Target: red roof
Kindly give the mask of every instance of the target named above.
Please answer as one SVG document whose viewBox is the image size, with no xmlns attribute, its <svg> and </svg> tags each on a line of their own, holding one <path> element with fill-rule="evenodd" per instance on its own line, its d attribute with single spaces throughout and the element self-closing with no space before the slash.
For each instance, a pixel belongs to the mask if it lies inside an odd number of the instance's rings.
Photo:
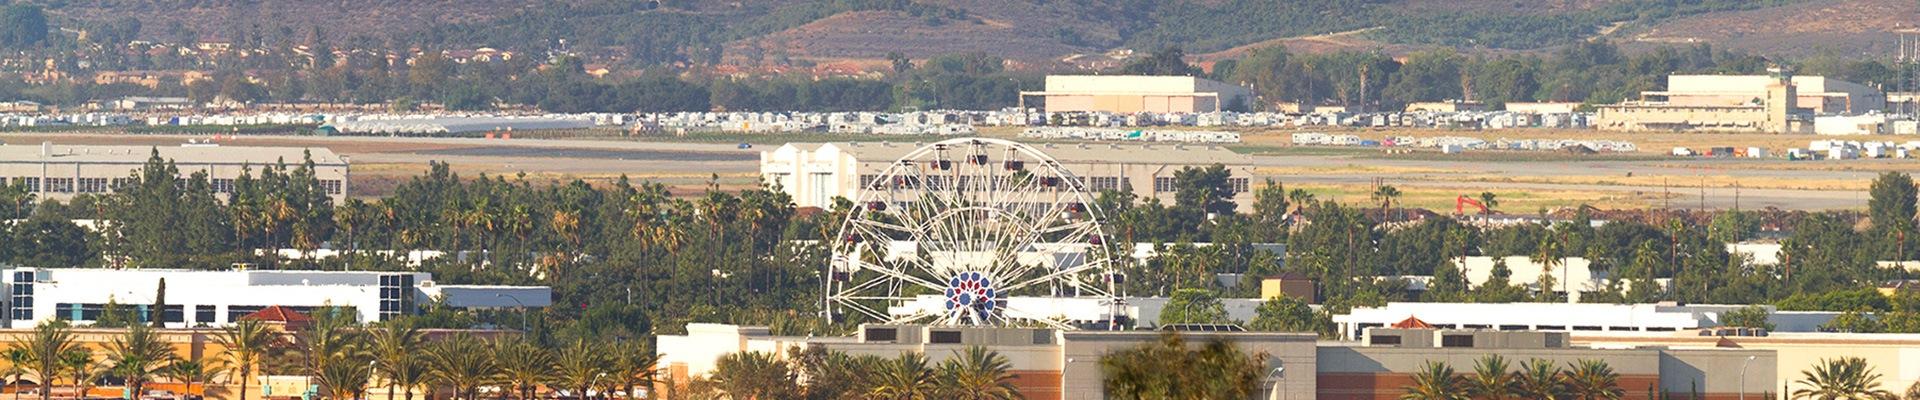
<svg viewBox="0 0 1920 400">
<path fill-rule="evenodd" d="M 1413 316 L 1409 316 L 1407 319 L 1391 324 L 1391 328 L 1402 329 L 1435 329 L 1435 327 Z"/>
<path fill-rule="evenodd" d="M 246 320 L 258 320 L 270 322 L 293 323 L 301 323 L 312 322 L 312 318 L 302 313 L 282 306 L 274 305 L 246 315 L 242 316 L 241 319 Z"/>
</svg>

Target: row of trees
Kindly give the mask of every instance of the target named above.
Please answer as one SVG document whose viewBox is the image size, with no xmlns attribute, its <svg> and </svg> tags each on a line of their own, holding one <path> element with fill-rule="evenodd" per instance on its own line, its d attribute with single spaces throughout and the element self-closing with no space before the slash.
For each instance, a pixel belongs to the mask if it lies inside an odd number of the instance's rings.
<svg viewBox="0 0 1920 400">
<path fill-rule="evenodd" d="M 1002 355 L 978 346 L 956 350 L 944 361 L 932 364 L 924 354 L 908 353 L 892 358 L 869 355 L 855 356 L 820 348 L 792 349 L 785 359 L 774 354 L 759 352 L 732 353 L 719 359 L 711 376 L 674 388 L 688 398 L 713 398 L 721 394 L 738 399 L 929 399 L 1008 400 L 1025 398 L 1013 383 L 1017 376 L 1011 372 L 1011 362 Z"/>
<path fill-rule="evenodd" d="M 1475 398 L 1492 399 L 1620 399 L 1627 391 L 1621 387 L 1619 374 L 1602 360 L 1583 359 L 1567 363 L 1565 370 L 1548 360 L 1534 359 L 1515 364 L 1498 355 L 1487 355 L 1476 360 L 1472 374 L 1462 375 L 1445 363 L 1430 361 L 1412 376 L 1412 381 L 1401 398 L 1408 400 L 1466 400 Z"/>
</svg>

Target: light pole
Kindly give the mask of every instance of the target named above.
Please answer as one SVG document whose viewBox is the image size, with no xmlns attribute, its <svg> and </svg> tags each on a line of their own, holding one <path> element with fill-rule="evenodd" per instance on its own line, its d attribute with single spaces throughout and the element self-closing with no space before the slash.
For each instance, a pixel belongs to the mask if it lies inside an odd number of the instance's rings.
<svg viewBox="0 0 1920 400">
<path fill-rule="evenodd" d="M 521 300 L 512 295 L 503 293 L 496 293 L 495 297 L 500 298 L 504 297 L 509 299 L 516 303 L 522 311 L 522 332 L 528 332 L 528 317 L 529 311 Z"/>
<path fill-rule="evenodd" d="M 1284 393 L 1283 388 L 1283 382 L 1279 380 L 1284 378 L 1284 366 L 1277 366 L 1268 373 L 1267 379 L 1275 381 L 1269 393 L 1268 400 L 1280 400 Z"/>
<path fill-rule="evenodd" d="M 1748 364 L 1758 356 L 1748 356 L 1742 363 L 1740 371 L 1740 377 L 1739 400 L 1746 400 L 1745 393 L 1746 395 L 1746 372 Z"/>
</svg>

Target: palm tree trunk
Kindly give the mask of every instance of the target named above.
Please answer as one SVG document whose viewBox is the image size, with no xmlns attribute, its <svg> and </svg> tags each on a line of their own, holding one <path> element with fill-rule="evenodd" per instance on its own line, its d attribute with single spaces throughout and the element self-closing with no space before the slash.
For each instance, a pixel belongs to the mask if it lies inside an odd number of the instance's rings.
<svg viewBox="0 0 1920 400">
<path fill-rule="evenodd" d="M 240 389 L 239 394 L 239 400 L 247 400 L 248 379 L 250 374 L 245 370 L 241 375 Z"/>
<path fill-rule="evenodd" d="M 387 400 L 394 400 L 394 391 L 396 386 L 393 381 L 389 378 L 387 387 L 388 391 L 387 396 Z"/>
</svg>

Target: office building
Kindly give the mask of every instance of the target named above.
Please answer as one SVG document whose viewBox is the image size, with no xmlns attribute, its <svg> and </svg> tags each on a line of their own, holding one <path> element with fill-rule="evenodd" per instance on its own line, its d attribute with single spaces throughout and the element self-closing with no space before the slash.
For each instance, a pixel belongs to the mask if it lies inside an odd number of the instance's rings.
<svg viewBox="0 0 1920 400">
<path fill-rule="evenodd" d="M 352 309 L 360 322 L 375 322 L 417 312 L 422 304 L 437 301 L 456 308 L 544 307 L 552 303 L 550 288 L 526 286 L 439 285 L 433 282 L 431 273 L 418 272 L 237 270 L 213 271 L 144 269 L 56 269 L 14 268 L 5 270 L 1 282 L 11 295 L 6 299 L 7 325 L 14 328 L 31 327 L 44 320 L 67 320 L 83 326 L 99 319 L 110 302 L 145 321 L 160 317 L 167 328 L 228 325 L 245 315 L 275 306 L 304 313 L 322 307 L 342 307 Z M 165 304 L 154 305 L 165 281 Z"/>
<path fill-rule="evenodd" d="M 0 180 L 12 185 L 22 185 L 41 199 L 66 200 L 80 194 L 105 194 L 133 181 L 135 175 L 154 154 L 175 164 L 183 179 L 200 172 L 207 173 L 212 191 L 223 197 L 234 189 L 234 179 L 246 173 L 257 174 L 268 166 L 284 163 L 290 167 L 299 166 L 310 154 L 314 165 L 314 175 L 325 192 L 337 203 L 343 202 L 349 194 L 349 160 L 325 148 L 223 146 L 211 144 L 192 143 L 178 146 L 100 146 L 43 144 L 37 145 L 0 145 Z"/>
</svg>

